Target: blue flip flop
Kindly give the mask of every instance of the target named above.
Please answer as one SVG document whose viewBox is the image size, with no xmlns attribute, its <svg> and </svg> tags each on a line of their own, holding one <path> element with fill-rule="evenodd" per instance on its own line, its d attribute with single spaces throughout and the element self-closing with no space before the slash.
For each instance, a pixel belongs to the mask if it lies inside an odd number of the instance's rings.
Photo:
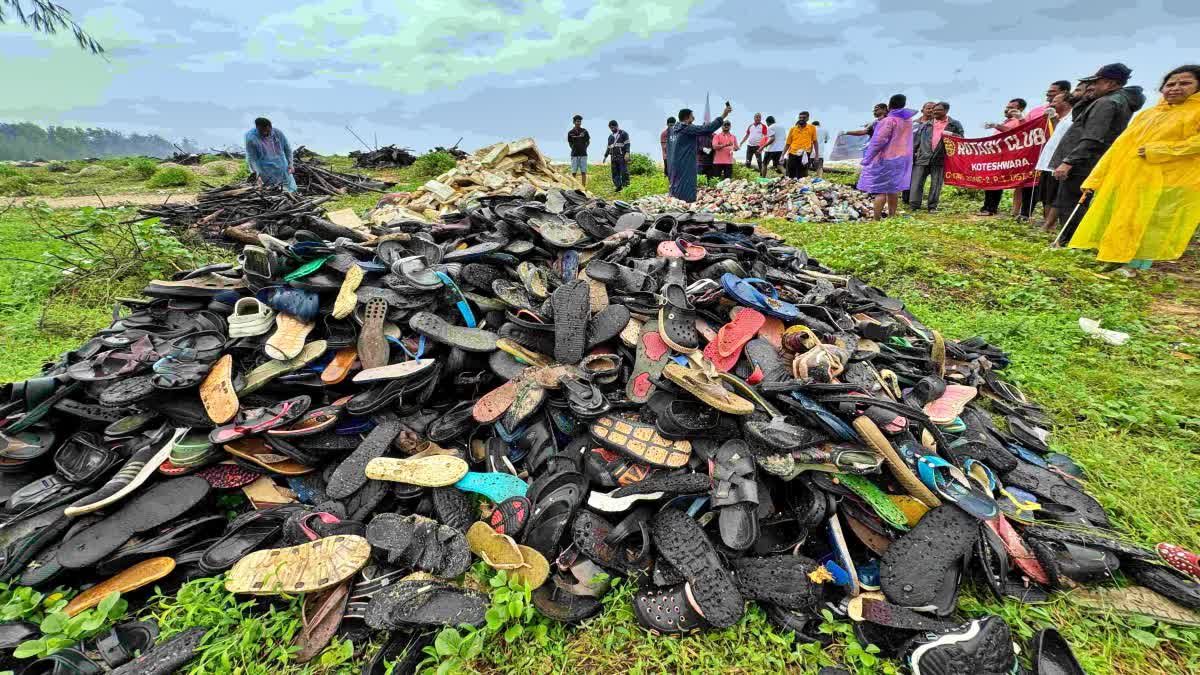
<svg viewBox="0 0 1200 675">
<path fill-rule="evenodd" d="M 498 504 L 512 497 L 524 497 L 529 486 L 519 478 L 511 474 L 496 472 L 469 472 L 453 486 L 462 491 L 478 493 L 494 503 Z"/>
<path fill-rule="evenodd" d="M 963 474 L 961 470 L 936 455 L 922 455 L 917 460 L 918 473 L 922 483 L 941 498 L 954 504 L 967 513 L 982 520 L 988 520 L 996 517 L 999 513 L 999 508 L 995 500 L 986 494 Z"/>
<path fill-rule="evenodd" d="M 800 392 L 790 392 L 790 396 L 798 405 L 793 406 L 809 414 L 828 431 L 841 440 L 850 442 L 861 443 L 861 439 L 853 429 L 839 417 L 807 396 Z"/>
<path fill-rule="evenodd" d="M 751 277 L 746 279 L 727 272 L 721 278 L 722 286 L 731 299 L 745 306 L 750 307 L 770 316 L 786 321 L 797 321 L 803 316 L 796 305 L 778 300 L 778 292 L 774 285 L 763 279 Z"/>
</svg>

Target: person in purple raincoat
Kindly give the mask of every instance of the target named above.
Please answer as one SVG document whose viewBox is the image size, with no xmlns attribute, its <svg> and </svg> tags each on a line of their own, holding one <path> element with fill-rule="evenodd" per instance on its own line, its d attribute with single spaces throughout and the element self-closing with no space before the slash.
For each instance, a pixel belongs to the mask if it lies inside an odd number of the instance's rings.
<svg viewBox="0 0 1200 675">
<path fill-rule="evenodd" d="M 899 193 L 909 188 L 911 179 L 913 148 L 912 118 L 916 115 L 916 111 L 905 108 L 907 98 L 900 93 L 890 97 L 888 114 L 877 121 L 871 140 L 864 153 L 860 178 L 857 185 L 858 189 L 874 195 L 874 219 L 881 220 L 886 202 L 888 216 L 897 215 Z"/>
</svg>

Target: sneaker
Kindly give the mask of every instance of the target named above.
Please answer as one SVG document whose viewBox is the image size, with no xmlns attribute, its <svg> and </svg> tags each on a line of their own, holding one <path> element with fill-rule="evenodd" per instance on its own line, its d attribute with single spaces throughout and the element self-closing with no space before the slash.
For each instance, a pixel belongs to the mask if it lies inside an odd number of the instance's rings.
<svg viewBox="0 0 1200 675">
<path fill-rule="evenodd" d="M 97 491 L 78 500 L 65 509 L 64 514 L 69 517 L 77 516 L 96 511 L 124 498 L 145 482 L 169 457 L 176 444 L 187 434 L 190 428 L 184 427 L 176 428 L 165 443 L 160 443 L 165 426 L 150 442 L 133 454 L 121 469 Z"/>
<path fill-rule="evenodd" d="M 1016 655 L 1009 628 L 1002 618 L 994 615 L 970 622 L 946 633 L 927 632 L 917 636 L 911 644 L 908 659 L 913 675 L 1007 675 L 1016 671 L 1017 665 Z"/>
</svg>

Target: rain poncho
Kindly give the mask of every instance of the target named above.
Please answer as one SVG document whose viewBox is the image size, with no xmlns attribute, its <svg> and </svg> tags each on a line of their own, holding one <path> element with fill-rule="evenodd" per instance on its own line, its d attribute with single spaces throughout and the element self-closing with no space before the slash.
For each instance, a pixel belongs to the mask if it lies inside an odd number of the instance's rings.
<svg viewBox="0 0 1200 675">
<path fill-rule="evenodd" d="M 720 116 L 705 125 L 688 124 L 678 122 L 671 128 L 668 140 L 668 147 L 670 174 L 670 195 L 689 203 L 695 201 L 697 194 L 697 149 L 701 138 L 710 138 L 713 133 L 722 127 L 724 121 Z"/>
<path fill-rule="evenodd" d="M 298 190 L 293 175 L 288 172 L 293 160 L 291 147 L 286 137 L 280 130 L 273 128 L 267 137 L 262 137 L 256 129 L 252 129 L 245 134 L 245 146 L 247 163 L 251 172 L 255 173 L 262 181 L 264 185 L 282 185 L 289 193 Z"/>
<path fill-rule="evenodd" d="M 911 120 L 917 113 L 909 108 L 891 111 L 877 122 L 869 144 L 864 153 L 860 178 L 857 185 L 859 190 L 875 194 L 885 194 L 898 193 L 909 189 L 913 162 L 913 125 Z"/>
<path fill-rule="evenodd" d="M 1092 204 L 1069 244 L 1073 248 L 1098 249 L 1097 260 L 1124 264 L 1132 260 L 1174 260 L 1183 254 L 1200 221 L 1200 92 L 1178 105 L 1170 105 L 1164 100 L 1135 118 L 1107 151 L 1082 185 L 1083 189 L 1094 191 Z M 1138 149 L 1145 147 L 1145 157 L 1139 157 Z"/>
</svg>

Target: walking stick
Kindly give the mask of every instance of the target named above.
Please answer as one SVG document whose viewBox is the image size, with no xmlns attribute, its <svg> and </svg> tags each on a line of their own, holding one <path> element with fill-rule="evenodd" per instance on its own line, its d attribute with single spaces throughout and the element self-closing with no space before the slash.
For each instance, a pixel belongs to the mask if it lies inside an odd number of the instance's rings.
<svg viewBox="0 0 1200 675">
<path fill-rule="evenodd" d="M 1058 233 L 1052 241 L 1052 246 L 1058 243 L 1060 239 L 1067 229 L 1079 210 L 1086 202 L 1092 193 L 1090 190 L 1084 190 L 1079 201 Z"/>
</svg>

